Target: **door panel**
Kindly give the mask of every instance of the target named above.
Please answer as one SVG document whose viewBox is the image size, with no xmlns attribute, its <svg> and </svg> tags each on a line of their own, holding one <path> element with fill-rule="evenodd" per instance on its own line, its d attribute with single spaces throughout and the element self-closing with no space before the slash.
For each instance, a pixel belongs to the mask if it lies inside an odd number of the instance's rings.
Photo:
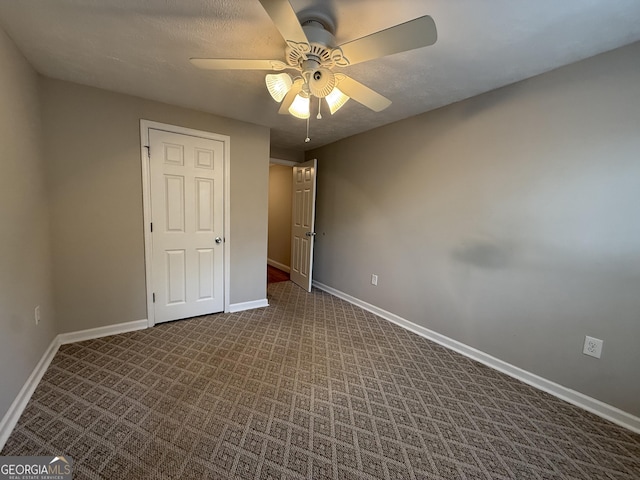
<svg viewBox="0 0 640 480">
<path fill-rule="evenodd" d="M 166 296 L 168 305 L 184 304 L 186 300 L 186 286 L 185 281 L 186 277 L 185 273 L 186 267 L 185 254 L 185 250 L 169 250 L 165 252 L 166 254 L 166 284 L 167 292 Z"/>
<path fill-rule="evenodd" d="M 165 175 L 165 200 L 166 222 L 165 226 L 166 232 L 184 232 L 184 183 L 184 177 L 173 175 Z"/>
<path fill-rule="evenodd" d="M 212 179 L 196 178 L 196 217 L 197 221 L 196 228 L 196 232 L 210 232 L 213 230 L 214 218 L 214 196 L 213 194 L 214 188 Z"/>
<path fill-rule="evenodd" d="M 224 242 L 216 244 L 215 237 L 224 238 L 224 197 L 223 193 L 224 173 L 224 143 L 220 141 L 153 129 L 149 129 L 151 218 L 153 223 L 152 244 L 152 283 L 155 296 L 154 313 L 156 323 L 222 311 L 224 307 Z"/>
<path fill-rule="evenodd" d="M 313 256 L 315 209 L 315 201 L 317 160 L 312 160 L 293 167 L 293 195 L 292 218 L 292 239 L 291 268 L 290 277 L 292 281 L 306 290 L 311 292 Z"/>
<path fill-rule="evenodd" d="M 214 283 L 213 283 L 215 276 L 214 251 L 211 247 L 206 249 L 197 249 L 198 261 L 198 275 L 199 273 L 198 284 L 199 287 L 197 300 L 200 301 L 212 299 L 214 296 Z"/>
</svg>

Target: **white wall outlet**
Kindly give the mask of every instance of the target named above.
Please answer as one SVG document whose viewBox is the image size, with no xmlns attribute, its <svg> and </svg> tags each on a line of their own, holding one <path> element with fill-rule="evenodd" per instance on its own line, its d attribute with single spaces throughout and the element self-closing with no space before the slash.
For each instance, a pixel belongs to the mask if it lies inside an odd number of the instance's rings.
<svg viewBox="0 0 640 480">
<path fill-rule="evenodd" d="M 377 286 L 378 282 L 378 276 L 376 274 L 372 274 L 371 277 L 371 284 L 375 286 Z"/>
<path fill-rule="evenodd" d="M 34 316 L 35 320 L 35 324 L 37 325 L 39 324 L 41 319 L 40 307 L 39 305 L 35 307 Z"/>
<path fill-rule="evenodd" d="M 603 345 L 603 340 L 595 338 L 589 336 L 585 336 L 585 341 L 583 351 L 584 354 L 597 358 L 601 357 Z"/>
</svg>

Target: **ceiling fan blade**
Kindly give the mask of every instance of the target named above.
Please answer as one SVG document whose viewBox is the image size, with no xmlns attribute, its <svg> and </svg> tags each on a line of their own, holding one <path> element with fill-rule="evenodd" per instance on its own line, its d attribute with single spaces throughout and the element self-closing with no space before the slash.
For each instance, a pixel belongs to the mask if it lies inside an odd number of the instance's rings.
<svg viewBox="0 0 640 480">
<path fill-rule="evenodd" d="M 340 46 L 343 54 L 351 65 L 393 54 L 431 45 L 437 41 L 437 31 L 434 20 L 429 16 L 423 16 L 407 22 L 346 43 Z"/>
<path fill-rule="evenodd" d="M 344 74 L 336 75 L 338 82 L 337 87 L 345 94 L 356 101 L 376 112 L 380 112 L 390 106 L 392 102 L 385 97 L 359 82 Z"/>
<path fill-rule="evenodd" d="M 190 62 L 195 66 L 202 69 L 215 70 L 271 70 L 278 71 L 290 67 L 281 61 L 275 60 L 240 59 L 221 59 L 199 58 L 191 58 Z"/>
<path fill-rule="evenodd" d="M 279 109 L 278 114 L 289 114 L 288 110 L 294 100 L 296 96 L 302 89 L 304 82 L 302 79 L 296 79 L 293 84 L 291 88 L 287 94 L 284 98 Z"/>
<path fill-rule="evenodd" d="M 309 43 L 305 34 L 294 10 L 288 0 L 259 0 L 265 10 L 286 42 L 290 41 L 298 43 Z"/>
</svg>

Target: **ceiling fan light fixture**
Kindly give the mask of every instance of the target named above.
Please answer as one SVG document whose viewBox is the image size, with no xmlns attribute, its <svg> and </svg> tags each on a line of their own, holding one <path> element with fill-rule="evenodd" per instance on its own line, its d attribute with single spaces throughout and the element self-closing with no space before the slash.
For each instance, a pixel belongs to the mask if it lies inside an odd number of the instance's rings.
<svg viewBox="0 0 640 480">
<path fill-rule="evenodd" d="M 308 79 L 308 84 L 311 94 L 319 98 L 324 98 L 333 90 L 336 84 L 335 74 L 329 69 L 324 67 L 320 67 L 312 73 Z"/>
<path fill-rule="evenodd" d="M 268 90 L 273 99 L 277 102 L 281 102 L 292 87 L 293 82 L 291 76 L 286 73 L 282 73 L 278 74 L 267 74 L 265 78 L 265 82 Z"/>
<path fill-rule="evenodd" d="M 310 100 L 309 96 L 304 94 L 304 92 L 300 92 L 295 98 L 288 110 L 290 114 L 296 117 L 301 119 L 305 119 L 309 118 L 310 114 Z"/>
<path fill-rule="evenodd" d="M 332 115 L 342 107 L 350 98 L 336 87 L 325 97 L 325 98 L 330 110 L 330 112 Z"/>
</svg>

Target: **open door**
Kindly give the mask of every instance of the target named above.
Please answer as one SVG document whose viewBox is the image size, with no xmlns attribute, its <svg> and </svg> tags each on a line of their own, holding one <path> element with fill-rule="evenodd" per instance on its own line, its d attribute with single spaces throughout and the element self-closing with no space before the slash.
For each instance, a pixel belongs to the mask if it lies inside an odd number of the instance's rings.
<svg viewBox="0 0 640 480">
<path fill-rule="evenodd" d="M 314 232 L 317 159 L 296 165 L 293 169 L 292 230 L 291 253 L 291 263 L 290 280 L 310 292 L 312 280 L 313 253 L 315 230 Z"/>
</svg>

